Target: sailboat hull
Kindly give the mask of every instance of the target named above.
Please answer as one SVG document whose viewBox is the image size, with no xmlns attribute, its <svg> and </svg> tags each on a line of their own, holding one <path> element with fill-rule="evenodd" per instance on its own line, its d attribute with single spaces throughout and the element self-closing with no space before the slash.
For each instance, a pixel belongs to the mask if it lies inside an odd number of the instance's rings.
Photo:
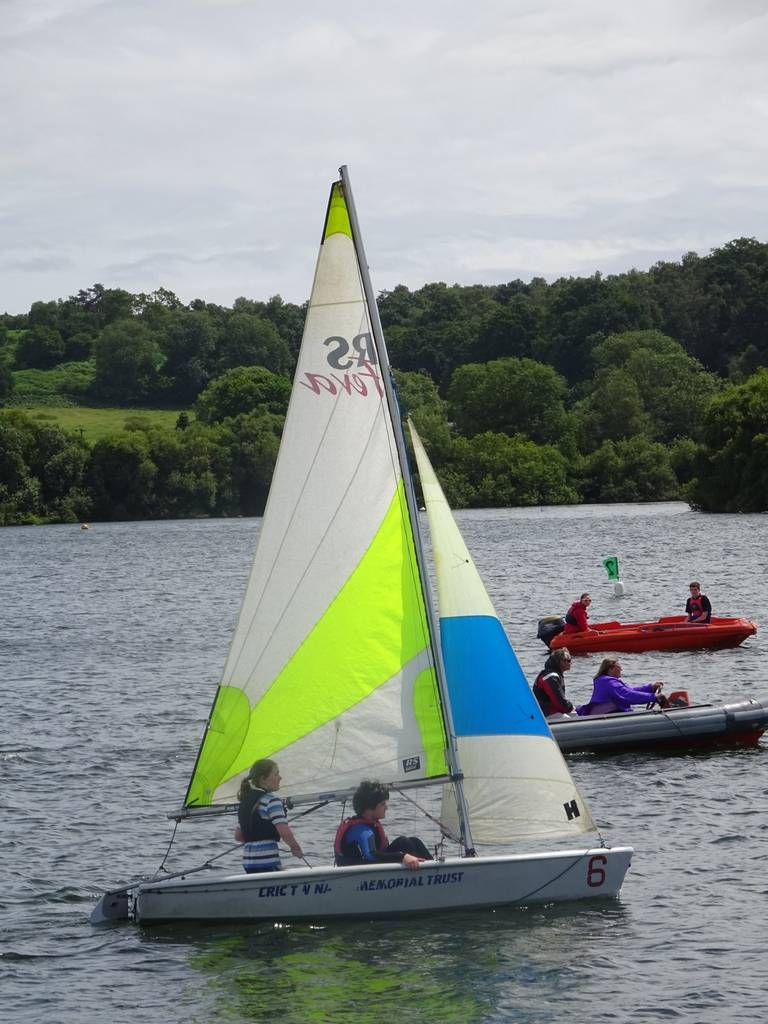
<svg viewBox="0 0 768 1024">
<path fill-rule="evenodd" d="M 424 863 L 419 871 L 407 870 L 399 864 L 285 870 L 278 873 L 225 875 L 142 884 L 137 891 L 136 916 L 141 923 L 176 921 L 289 920 L 406 914 L 618 896 L 634 850 L 626 847 L 558 851 L 554 853 L 451 859 Z"/>
</svg>

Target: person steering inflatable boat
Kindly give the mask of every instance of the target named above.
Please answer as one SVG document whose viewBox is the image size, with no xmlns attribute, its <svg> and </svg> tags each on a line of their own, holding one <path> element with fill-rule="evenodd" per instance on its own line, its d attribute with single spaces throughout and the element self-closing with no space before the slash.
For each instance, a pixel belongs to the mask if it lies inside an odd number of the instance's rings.
<svg viewBox="0 0 768 1024">
<path fill-rule="evenodd" d="M 621 680 L 621 663 L 614 657 L 604 658 L 593 681 L 593 691 L 589 702 L 576 708 L 577 715 L 581 716 L 605 714 L 631 711 L 633 705 L 647 705 L 658 700 L 663 704 L 667 703 L 665 698 L 660 696 L 664 683 L 660 681 L 636 687 L 630 687 Z"/>
</svg>

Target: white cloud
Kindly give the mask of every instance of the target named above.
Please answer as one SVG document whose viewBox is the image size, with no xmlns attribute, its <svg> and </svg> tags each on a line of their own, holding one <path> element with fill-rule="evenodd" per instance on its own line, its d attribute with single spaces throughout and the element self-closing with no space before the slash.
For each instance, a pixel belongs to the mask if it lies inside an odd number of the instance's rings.
<svg viewBox="0 0 768 1024">
<path fill-rule="evenodd" d="M 187 300 L 197 296 L 228 304 L 241 293 L 262 299 L 276 292 L 297 303 L 306 299 L 329 184 L 340 162 L 349 164 L 376 288 L 420 285 L 431 280 L 495 282 L 519 276 L 613 272 L 714 247 L 740 235 L 768 236 L 768 143 L 764 60 L 768 31 L 762 0 L 723 4 L 714 0 L 647 1 L 640 7 L 601 0 L 480 0 L 362 5 L 343 0 L 331 6 L 300 0 L 280 6 L 258 0 L 15 0 L 4 5 L 0 29 L 0 91 L 10 120 L 0 168 L 0 310 L 23 311 L 35 300 L 67 295 L 97 282 L 138 291 L 164 285 Z"/>
</svg>

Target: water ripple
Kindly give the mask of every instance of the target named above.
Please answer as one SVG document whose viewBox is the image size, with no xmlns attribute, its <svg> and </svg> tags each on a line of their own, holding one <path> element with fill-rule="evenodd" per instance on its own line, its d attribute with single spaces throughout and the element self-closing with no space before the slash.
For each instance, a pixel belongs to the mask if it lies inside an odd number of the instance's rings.
<svg viewBox="0 0 768 1024">
<path fill-rule="evenodd" d="M 4 1014 L 16 1024 L 119 1024 L 154 1019 L 173 1024 L 261 1021 L 379 1024 L 384 1020 L 535 1024 L 588 1021 L 598 1024 L 761 1022 L 765 1018 L 764 925 L 768 824 L 762 810 L 768 786 L 767 749 L 573 758 L 571 768 L 609 839 L 637 847 L 621 900 L 598 904 L 501 909 L 412 920 L 335 922 L 322 924 L 92 928 L 87 915 L 103 889 L 154 870 L 166 853 L 171 827 L 165 816 L 184 790 L 223 661 L 259 523 L 251 519 L 220 522 L 97 524 L 85 539 L 75 526 L 0 530 L 4 593 L 0 648 L 7 730 L 0 747 L 0 784 L 3 794 L 0 978 Z M 762 572 L 768 517 L 706 517 L 676 505 L 462 512 L 461 525 L 530 679 L 542 664 L 544 651 L 534 634 L 538 616 L 563 609 L 584 589 L 591 589 L 597 618 L 641 618 L 678 610 L 692 576 L 701 576 L 718 612 L 760 618 L 764 604 Z M 626 656 L 625 673 L 631 683 L 661 678 L 705 700 L 768 693 L 763 629 L 737 651 Z M 229 844 L 229 826 L 209 822 L 180 831 L 168 868 L 189 867 Z M 301 824 L 301 840 L 314 863 L 326 861 L 337 815 L 327 809 Z M 575 700 L 587 699 L 597 658 L 580 658 L 567 679 Z M 628 595 L 615 599 L 600 564 L 608 552 L 620 556 Z M 410 807 L 393 802 L 392 818 L 432 838 Z M 562 541 L 578 533 L 578 551 Z M 237 870 L 236 854 L 223 863 Z"/>
</svg>

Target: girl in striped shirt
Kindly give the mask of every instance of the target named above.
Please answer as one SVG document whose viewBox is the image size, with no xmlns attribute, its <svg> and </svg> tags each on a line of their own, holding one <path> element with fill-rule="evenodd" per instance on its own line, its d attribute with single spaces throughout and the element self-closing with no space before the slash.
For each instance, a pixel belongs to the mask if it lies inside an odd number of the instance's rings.
<svg viewBox="0 0 768 1024">
<path fill-rule="evenodd" d="M 303 858 L 303 851 L 287 822 L 285 806 L 282 800 L 275 795 L 280 786 L 281 778 L 277 764 L 269 759 L 261 759 L 254 764 L 240 786 L 238 819 L 240 824 L 235 834 L 237 840 L 243 842 L 243 868 L 249 873 L 281 870 L 282 865 L 277 840 L 282 839 L 290 848 L 293 855 L 299 858 Z"/>
</svg>

